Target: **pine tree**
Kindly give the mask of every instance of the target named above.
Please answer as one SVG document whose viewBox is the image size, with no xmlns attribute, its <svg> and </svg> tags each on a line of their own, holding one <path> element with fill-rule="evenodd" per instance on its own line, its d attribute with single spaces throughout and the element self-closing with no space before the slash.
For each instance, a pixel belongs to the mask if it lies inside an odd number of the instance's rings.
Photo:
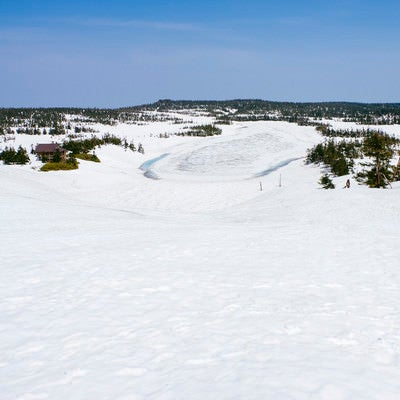
<svg viewBox="0 0 400 400">
<path fill-rule="evenodd" d="M 136 151 L 136 148 L 133 142 L 132 141 L 129 145 L 130 150 L 134 152 Z"/>
<path fill-rule="evenodd" d="M 22 146 L 19 146 L 15 156 L 15 163 L 23 165 L 28 163 L 29 161 L 29 157 L 27 153 L 26 149 L 22 148 Z"/>
<path fill-rule="evenodd" d="M 60 151 L 57 149 L 56 149 L 52 158 L 52 161 L 55 162 L 61 162 L 62 159 Z"/>
<path fill-rule="evenodd" d="M 22 165 L 28 163 L 29 161 L 29 157 L 27 153 L 26 149 L 22 148 L 20 145 L 17 152 L 14 148 L 8 148 L 6 147 L 4 151 L 0 153 L 0 158 L 4 163 L 5 164 L 9 165 L 14 164 L 18 164 Z"/>
<path fill-rule="evenodd" d="M 16 152 L 14 148 L 10 148 L 6 147 L 0 154 L 0 159 L 3 160 L 4 164 L 9 165 L 14 164 L 15 162 Z"/>
<path fill-rule="evenodd" d="M 396 143 L 396 139 L 386 134 L 378 132 L 372 132 L 364 141 L 362 148 L 364 154 L 372 159 L 372 162 L 363 164 L 371 168 L 358 174 L 359 179 L 364 181 L 368 186 L 378 188 L 387 186 L 392 173 L 390 166 L 390 162 L 394 154 L 394 146 Z"/>
<path fill-rule="evenodd" d="M 330 178 L 327 174 L 322 175 L 319 182 L 321 186 L 325 189 L 334 189 L 335 187 L 335 186 Z"/>
</svg>

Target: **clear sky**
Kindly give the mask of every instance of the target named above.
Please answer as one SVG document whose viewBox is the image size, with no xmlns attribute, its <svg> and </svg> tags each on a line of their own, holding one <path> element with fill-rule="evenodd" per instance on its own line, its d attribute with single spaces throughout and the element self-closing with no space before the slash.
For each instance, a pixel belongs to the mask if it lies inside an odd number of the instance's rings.
<svg viewBox="0 0 400 400">
<path fill-rule="evenodd" d="M 73 106 L 118 107 L 152 102 L 160 98 L 183 99 L 213 99 L 256 98 L 293 101 L 327 101 L 400 102 L 400 0 L 249 0 L 245 1 L 231 0 L 169 0 L 111 0 L 0 0 L 0 107 L 17 106 Z"/>
</svg>

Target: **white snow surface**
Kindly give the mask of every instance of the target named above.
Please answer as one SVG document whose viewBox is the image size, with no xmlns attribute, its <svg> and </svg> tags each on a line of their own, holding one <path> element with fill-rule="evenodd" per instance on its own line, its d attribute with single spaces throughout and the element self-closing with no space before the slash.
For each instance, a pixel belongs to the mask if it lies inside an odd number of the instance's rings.
<svg viewBox="0 0 400 400">
<path fill-rule="evenodd" d="M 247 399 L 394 400 L 400 397 L 400 265 L 399 260 L 400 186 L 395 184 L 392 190 L 373 190 L 353 183 L 349 191 L 341 189 L 348 177 L 336 178 L 337 190 L 319 190 L 320 168 L 304 165 L 305 150 L 322 139 L 313 128 L 280 122 L 249 122 L 224 126 L 222 136 L 207 138 L 170 137 L 164 140 L 153 135 L 173 128 L 166 123 L 154 123 L 143 127 L 118 125 L 127 137 L 144 144 L 145 156 L 108 145 L 97 151 L 101 164 L 80 161 L 80 170 L 42 173 L 29 166 L 0 166 L 0 400 L 102 400 L 159 400 Z M 17 140 L 26 143 L 38 139 L 18 134 Z M 154 179 L 145 178 L 147 170 Z"/>
</svg>

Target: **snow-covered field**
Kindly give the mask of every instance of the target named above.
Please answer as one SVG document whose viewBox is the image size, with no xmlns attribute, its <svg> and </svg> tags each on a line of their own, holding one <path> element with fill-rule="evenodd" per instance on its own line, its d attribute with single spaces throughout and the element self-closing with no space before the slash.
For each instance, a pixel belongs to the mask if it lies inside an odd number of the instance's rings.
<svg viewBox="0 0 400 400">
<path fill-rule="evenodd" d="M 107 130 L 144 144 L 145 156 L 108 145 L 97 151 L 101 164 L 81 161 L 79 171 L 41 173 L 29 166 L 0 166 L 0 400 L 140 400 L 197 400 L 212 399 L 275 400 L 302 399 L 337 400 L 400 399 L 400 186 L 396 183 L 391 190 L 372 190 L 352 182 L 351 190 L 341 190 L 347 178 L 336 178 L 337 190 L 318 189 L 319 167 L 303 165 L 306 149 L 322 140 L 313 128 L 281 122 L 248 122 L 224 126 L 222 136 L 206 138 L 176 137 L 160 138 L 156 135 L 177 129 L 165 122 L 142 126 L 122 124 Z M 38 138 L 19 135 L 16 140 L 25 145 Z"/>
</svg>

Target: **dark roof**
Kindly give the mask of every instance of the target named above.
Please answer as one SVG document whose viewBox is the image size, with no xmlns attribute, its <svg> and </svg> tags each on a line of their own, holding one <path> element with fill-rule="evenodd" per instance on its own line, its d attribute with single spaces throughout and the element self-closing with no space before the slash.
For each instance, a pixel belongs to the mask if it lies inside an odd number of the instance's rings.
<svg viewBox="0 0 400 400">
<path fill-rule="evenodd" d="M 47 144 L 38 144 L 35 149 L 36 153 L 52 153 L 57 151 L 58 150 L 60 152 L 65 152 L 66 150 L 61 147 L 58 143 L 51 143 Z"/>
</svg>

